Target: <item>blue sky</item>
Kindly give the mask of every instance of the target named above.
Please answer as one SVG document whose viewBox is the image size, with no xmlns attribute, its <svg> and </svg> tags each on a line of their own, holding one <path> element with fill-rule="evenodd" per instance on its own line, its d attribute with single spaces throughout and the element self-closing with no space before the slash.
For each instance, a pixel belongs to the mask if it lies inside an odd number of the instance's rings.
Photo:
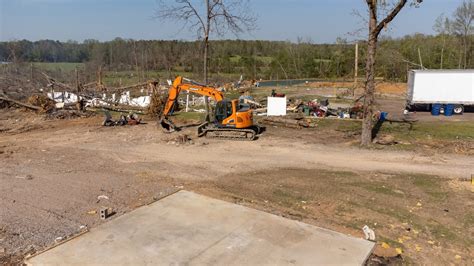
<svg viewBox="0 0 474 266">
<path fill-rule="evenodd" d="M 152 18 L 157 5 L 155 0 L 0 0 L 0 41 L 20 39 L 39 40 L 39 39 L 72 40 L 97 39 L 103 41 L 110 40 L 116 37 L 139 39 L 180 39 L 189 40 L 195 38 L 194 33 L 185 30 L 178 33 L 180 26 L 173 23 L 166 23 Z M 363 26 L 361 19 L 351 14 L 354 9 L 365 15 L 365 0 L 250 0 L 254 12 L 258 18 L 258 29 L 250 34 L 243 34 L 238 37 L 244 39 L 277 40 L 289 40 L 294 41 L 299 37 L 310 39 L 316 43 L 332 43 L 339 37 L 350 39 L 354 38 L 346 33 L 355 31 Z M 425 0 L 420 8 L 405 8 L 391 26 L 390 31 L 385 34 L 397 37 L 418 32 L 428 34 L 433 33 L 432 26 L 436 18 L 442 13 L 449 15 L 461 4 L 463 0 Z M 230 34 L 227 38 L 236 38 Z"/>
</svg>

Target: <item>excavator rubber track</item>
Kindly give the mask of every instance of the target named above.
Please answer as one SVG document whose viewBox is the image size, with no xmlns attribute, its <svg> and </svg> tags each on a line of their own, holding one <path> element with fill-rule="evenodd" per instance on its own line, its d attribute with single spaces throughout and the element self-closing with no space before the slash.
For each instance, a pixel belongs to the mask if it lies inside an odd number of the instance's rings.
<svg viewBox="0 0 474 266">
<path fill-rule="evenodd" d="M 207 138 L 221 139 L 234 140 L 241 140 L 250 141 L 255 140 L 258 130 L 249 128 L 247 129 L 224 128 L 212 127 L 204 127 L 199 127 L 198 134 L 199 137 L 205 136 Z"/>
</svg>

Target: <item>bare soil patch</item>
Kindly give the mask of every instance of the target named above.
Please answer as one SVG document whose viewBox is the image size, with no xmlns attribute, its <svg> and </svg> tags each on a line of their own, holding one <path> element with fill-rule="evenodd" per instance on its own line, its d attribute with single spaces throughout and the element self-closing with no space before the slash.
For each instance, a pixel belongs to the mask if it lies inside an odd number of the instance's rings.
<svg viewBox="0 0 474 266">
<path fill-rule="evenodd" d="M 180 188 L 191 190 L 357 236 L 362 236 L 361 226 L 367 224 L 377 232 L 377 240 L 403 249 L 402 257 L 406 260 L 428 264 L 441 262 L 469 264 L 472 253 L 472 193 L 467 182 L 457 180 L 471 173 L 474 157 L 461 154 L 425 154 L 414 151 L 388 150 L 363 150 L 353 146 L 355 125 L 323 122 L 317 128 L 299 130 L 275 127 L 269 127 L 259 140 L 251 142 L 220 141 L 197 138 L 194 127 L 185 128 L 180 134 L 185 134 L 192 138 L 192 142 L 169 141 L 173 136 L 162 133 L 151 119 L 146 125 L 116 127 L 101 127 L 102 117 L 62 120 L 46 120 L 41 116 L 5 111 L 0 126 L 9 129 L 0 133 L 0 247 L 7 249 L 1 256 L 2 263 L 19 262 L 24 255 L 53 245 L 58 237 L 65 238 L 103 222 L 96 212 L 103 205 L 117 212 L 111 219 Z M 428 255 L 434 251 L 437 257 Z M 458 254 L 462 259 L 453 259 Z M 99 198 L 102 194 L 109 199 Z"/>
<path fill-rule="evenodd" d="M 347 172 L 312 169 L 289 168 L 279 169 L 275 168 L 252 172 L 236 173 L 211 181 L 198 183 L 185 181 L 181 184 L 188 189 L 192 189 L 204 194 L 251 207 L 349 234 L 363 238 L 362 227 L 366 224 L 376 232 L 377 242 L 389 245 L 392 250 L 398 248 L 402 251 L 402 258 L 405 263 L 468 264 L 472 261 L 474 243 L 473 214 L 472 208 L 474 196 L 470 190 L 470 184 L 466 181 L 451 180 L 433 176 L 412 174 L 394 174 L 367 172 Z"/>
</svg>

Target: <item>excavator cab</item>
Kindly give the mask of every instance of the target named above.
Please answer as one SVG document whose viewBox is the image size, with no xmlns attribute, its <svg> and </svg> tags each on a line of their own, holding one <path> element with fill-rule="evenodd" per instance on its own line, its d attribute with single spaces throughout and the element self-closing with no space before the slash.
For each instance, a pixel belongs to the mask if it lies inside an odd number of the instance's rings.
<svg viewBox="0 0 474 266">
<path fill-rule="evenodd" d="M 216 103 L 215 112 L 215 121 L 220 124 L 227 118 L 233 115 L 233 109 L 232 103 L 231 101 L 223 100 Z"/>
<path fill-rule="evenodd" d="M 249 106 L 245 104 L 240 104 L 238 100 L 223 100 L 216 103 L 215 112 L 215 122 L 218 127 L 237 128 L 239 129 L 252 127 L 253 123 L 252 113 Z"/>
</svg>

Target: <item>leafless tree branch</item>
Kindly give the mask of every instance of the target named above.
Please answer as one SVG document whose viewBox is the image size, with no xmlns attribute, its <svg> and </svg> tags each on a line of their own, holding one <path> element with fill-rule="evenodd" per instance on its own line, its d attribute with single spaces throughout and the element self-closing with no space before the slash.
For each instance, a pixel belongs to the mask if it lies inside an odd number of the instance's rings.
<svg viewBox="0 0 474 266">
<path fill-rule="evenodd" d="M 398 14 L 406 4 L 407 2 L 407 0 L 400 0 L 398 3 L 390 12 L 377 26 L 375 30 L 376 34 L 379 35 L 382 29 L 388 25 Z M 368 0 L 366 1 L 370 1 L 372 0 Z"/>
</svg>

